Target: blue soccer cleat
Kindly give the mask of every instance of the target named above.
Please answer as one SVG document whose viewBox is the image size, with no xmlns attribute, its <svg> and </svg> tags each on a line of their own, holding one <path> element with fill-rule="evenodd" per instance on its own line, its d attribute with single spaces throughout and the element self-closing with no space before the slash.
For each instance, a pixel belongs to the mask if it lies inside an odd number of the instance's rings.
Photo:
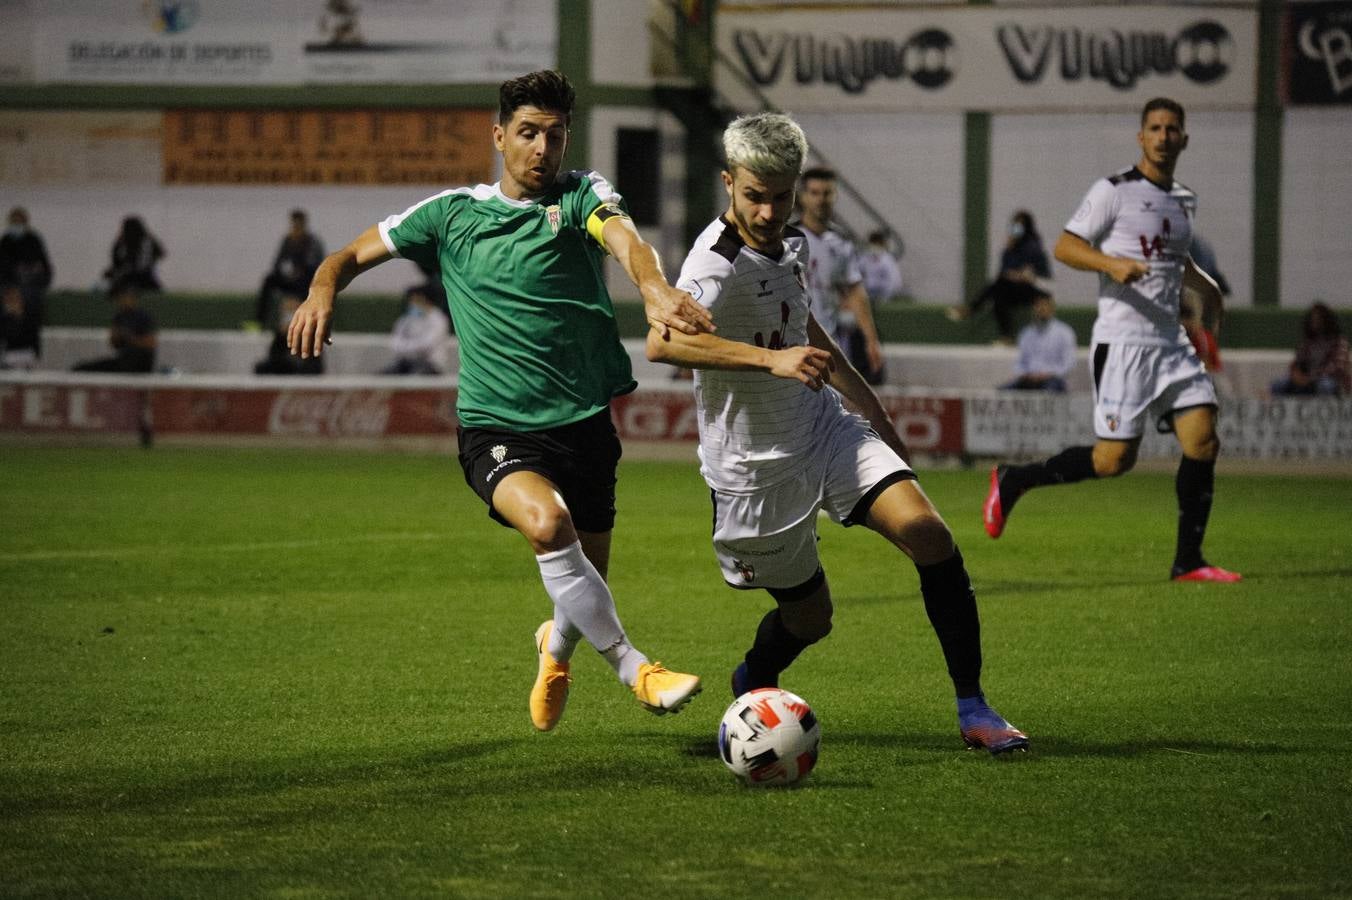
<svg viewBox="0 0 1352 900">
<path fill-rule="evenodd" d="M 1026 751 L 1029 746 L 1029 739 L 1024 733 L 1012 725 L 986 703 L 983 695 L 959 701 L 959 720 L 961 736 L 969 749 L 985 748 L 994 756 L 1016 751 Z"/>
<path fill-rule="evenodd" d="M 754 689 L 768 687 L 778 687 L 777 679 L 767 684 L 755 684 L 749 676 L 747 665 L 744 660 L 734 670 L 731 677 L 731 687 L 734 698 L 740 697 L 744 694 Z"/>
</svg>

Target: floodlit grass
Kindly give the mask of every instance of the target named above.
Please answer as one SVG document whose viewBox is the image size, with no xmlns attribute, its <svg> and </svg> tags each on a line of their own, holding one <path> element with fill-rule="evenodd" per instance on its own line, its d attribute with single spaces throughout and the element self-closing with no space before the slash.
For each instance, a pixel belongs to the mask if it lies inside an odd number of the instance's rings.
<svg viewBox="0 0 1352 900">
<path fill-rule="evenodd" d="M 1247 575 L 1240 586 L 1168 584 L 1174 525 L 1172 476 L 1155 473 L 1038 492 L 1024 499 L 999 543 L 979 531 L 985 472 L 925 472 L 923 482 L 960 539 L 982 603 L 988 696 L 1033 738 L 1033 753 L 1006 763 L 962 750 L 941 657 L 919 600 L 914 568 L 872 533 L 824 526 L 822 550 L 837 602 L 836 631 L 795 665 L 784 683 L 811 701 L 823 725 L 822 762 L 802 789 L 760 792 L 735 785 L 717 760 L 711 739 L 728 700 L 726 680 L 769 599 L 723 588 L 708 543 L 708 496 L 692 464 L 625 463 L 611 577 L 630 636 L 653 657 L 706 676 L 706 692 L 679 716 L 658 719 L 642 711 L 594 654 L 579 652 L 569 713 L 556 733 L 534 734 L 525 707 L 535 665 L 530 636 L 549 607 L 522 539 L 488 521 L 451 459 L 420 456 L 211 450 L 29 450 L 0 452 L 0 684 L 0 893 L 6 896 L 217 897 L 1320 897 L 1352 895 L 1352 660 L 1350 480 L 1220 474 L 1208 550 L 1213 561 Z"/>
</svg>

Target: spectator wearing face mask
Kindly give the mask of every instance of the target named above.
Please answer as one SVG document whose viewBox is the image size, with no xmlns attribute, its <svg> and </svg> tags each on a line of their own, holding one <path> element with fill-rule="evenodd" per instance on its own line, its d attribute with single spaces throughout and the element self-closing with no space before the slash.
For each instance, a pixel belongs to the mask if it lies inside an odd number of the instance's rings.
<svg viewBox="0 0 1352 900">
<path fill-rule="evenodd" d="M 948 317 L 955 321 L 966 320 L 983 309 L 988 303 L 992 306 L 999 331 L 998 344 L 1011 345 L 1015 342 L 1015 321 L 1017 312 L 1031 305 L 1039 293 L 1036 283 L 1037 278 L 1051 278 L 1050 265 L 1033 217 L 1027 210 L 1018 210 L 1009 222 L 1007 242 L 1001 256 L 1000 271 L 997 277 L 966 305 L 953 307 L 948 310 Z"/>
<path fill-rule="evenodd" d="M 433 303 L 426 288 L 419 286 L 407 290 L 405 311 L 396 321 L 390 337 L 390 346 L 395 358 L 393 363 L 382 370 L 381 374 L 417 375 L 438 375 L 445 372 L 448 364 L 450 325 L 448 317 Z"/>
</svg>

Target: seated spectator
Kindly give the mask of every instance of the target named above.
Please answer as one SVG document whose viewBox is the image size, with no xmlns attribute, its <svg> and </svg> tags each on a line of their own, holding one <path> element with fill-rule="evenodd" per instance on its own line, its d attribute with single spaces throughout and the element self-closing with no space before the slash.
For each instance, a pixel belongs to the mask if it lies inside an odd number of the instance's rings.
<svg viewBox="0 0 1352 900">
<path fill-rule="evenodd" d="M 1345 396 L 1352 392 L 1352 368 L 1349 364 L 1349 342 L 1342 336 L 1339 320 L 1331 308 L 1322 302 L 1315 302 L 1302 319 L 1302 339 L 1297 348 L 1286 378 L 1272 381 L 1271 392 L 1274 396 L 1291 395 Z"/>
<path fill-rule="evenodd" d="M 110 327 L 109 342 L 114 351 L 114 356 L 84 362 L 74 366 L 74 371 L 99 372 L 146 373 L 154 371 L 157 348 L 157 326 L 151 314 L 139 305 L 139 291 L 134 281 L 126 281 L 113 285 L 112 297 L 116 307 Z"/>
<path fill-rule="evenodd" d="M 307 295 L 310 283 L 325 254 L 323 245 L 319 238 L 308 230 L 308 218 L 305 210 L 295 209 L 290 212 L 289 229 L 282 239 L 270 269 L 264 279 L 256 301 L 254 321 L 265 327 L 267 323 L 274 321 L 273 313 L 277 306 L 276 298 L 287 293 L 302 298 Z"/>
<path fill-rule="evenodd" d="M 38 324 L 26 314 L 23 292 L 17 283 L 7 283 L 0 287 L 0 369 L 33 368 L 38 361 Z"/>
<path fill-rule="evenodd" d="M 0 284 L 18 286 L 22 296 L 25 329 L 31 332 L 33 340 L 32 349 L 35 357 L 41 354 L 41 329 L 44 319 L 45 296 L 53 277 L 53 270 L 41 235 L 30 227 L 28 213 L 23 207 L 15 207 L 9 212 L 7 228 L 0 238 Z"/>
<path fill-rule="evenodd" d="M 382 370 L 381 374 L 406 374 L 438 375 L 446 371 L 449 355 L 448 342 L 450 331 L 449 319 L 431 299 L 426 288 L 419 286 L 407 290 L 405 312 L 398 318 L 392 330 L 390 344 L 395 360 L 391 365 Z"/>
<path fill-rule="evenodd" d="M 302 301 L 300 297 L 293 294 L 284 294 L 280 300 L 267 356 L 255 365 L 255 374 L 298 375 L 319 375 L 323 374 L 324 356 L 316 355 L 304 358 L 290 353 L 287 334 L 291 320 Z"/>
<path fill-rule="evenodd" d="M 151 234 L 138 216 L 129 216 L 123 219 L 121 229 L 111 249 L 112 264 L 103 274 L 110 294 L 121 287 L 128 286 L 139 292 L 157 292 L 162 288 L 156 272 L 157 263 L 167 255 L 160 242 Z"/>
<path fill-rule="evenodd" d="M 979 311 L 988 303 L 992 305 L 999 332 L 996 344 L 1013 345 L 1015 335 L 1015 315 L 1020 307 L 1031 305 L 1039 292 L 1035 280 L 1052 276 L 1049 262 L 1033 217 L 1027 210 L 1019 210 L 1012 217 L 1008 227 L 1008 238 L 1001 257 L 1000 271 L 997 277 L 966 305 L 951 308 L 946 312 L 953 321 L 965 320 Z"/>
<path fill-rule="evenodd" d="M 1032 308 L 1032 321 L 1021 330 L 1018 337 L 1018 357 L 1015 368 L 1017 378 L 1001 387 L 1010 390 L 1036 390 L 1063 393 L 1067 388 L 1066 379 L 1075 363 L 1076 340 L 1072 327 L 1055 317 L 1055 304 L 1051 294 L 1038 287 Z"/>
</svg>

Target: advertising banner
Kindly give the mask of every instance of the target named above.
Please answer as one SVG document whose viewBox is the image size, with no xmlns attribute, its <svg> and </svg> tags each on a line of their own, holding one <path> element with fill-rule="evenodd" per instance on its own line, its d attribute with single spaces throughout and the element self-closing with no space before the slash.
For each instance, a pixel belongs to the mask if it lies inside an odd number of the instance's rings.
<svg viewBox="0 0 1352 900">
<path fill-rule="evenodd" d="M 162 157 L 164 184 L 299 185 L 477 184 L 491 182 L 494 171 L 494 154 L 489 140 L 494 112 L 486 109 L 393 109 L 389 110 L 171 110 L 164 112 Z"/>
<path fill-rule="evenodd" d="M 1284 92 L 1287 102 L 1294 104 L 1352 104 L 1352 2 L 1333 2 L 1298 3 L 1287 5 L 1282 58 L 1284 62 Z"/>
<path fill-rule="evenodd" d="M 895 110 L 1054 110 L 1139 108 L 1147 99 L 1164 93 L 1190 107 L 1239 108 L 1252 106 L 1256 99 L 1257 15 L 1253 9 L 1158 5 L 1014 7 L 1004 6 L 910 8 L 895 6 L 855 7 L 835 9 L 755 7 L 719 9 L 716 42 L 720 55 L 780 108 L 797 111 Z M 735 96 L 742 91 L 740 78 L 719 70 L 716 86 Z"/>
<path fill-rule="evenodd" d="M 557 0 L 293 0 L 285 3 L 255 0 L 0 0 L 0 81 L 49 83 L 291 85 L 315 82 L 429 84 L 493 82 L 557 64 Z"/>
<path fill-rule="evenodd" d="M 141 111 L 64 111 L 0 110 L 0 184 L 22 186 L 25 191 L 40 184 L 67 187 L 123 185 L 153 186 L 160 182 L 161 114 Z"/>
<path fill-rule="evenodd" d="M 60 3 L 42 3 L 34 11 L 35 78 L 41 82 L 214 84 L 266 84 L 295 83 L 300 80 L 299 25 L 287 4 L 264 3 L 259 0 L 178 0 L 174 2 L 144 2 L 140 0 L 64 0 Z"/>
<path fill-rule="evenodd" d="M 331 0 L 308 3 L 314 12 L 303 24 L 303 78 L 308 81 L 430 83 L 495 82 L 555 65 L 557 54 L 557 5 L 556 0 L 457 0 L 453 3 L 430 3 L 424 0 Z"/>
</svg>

